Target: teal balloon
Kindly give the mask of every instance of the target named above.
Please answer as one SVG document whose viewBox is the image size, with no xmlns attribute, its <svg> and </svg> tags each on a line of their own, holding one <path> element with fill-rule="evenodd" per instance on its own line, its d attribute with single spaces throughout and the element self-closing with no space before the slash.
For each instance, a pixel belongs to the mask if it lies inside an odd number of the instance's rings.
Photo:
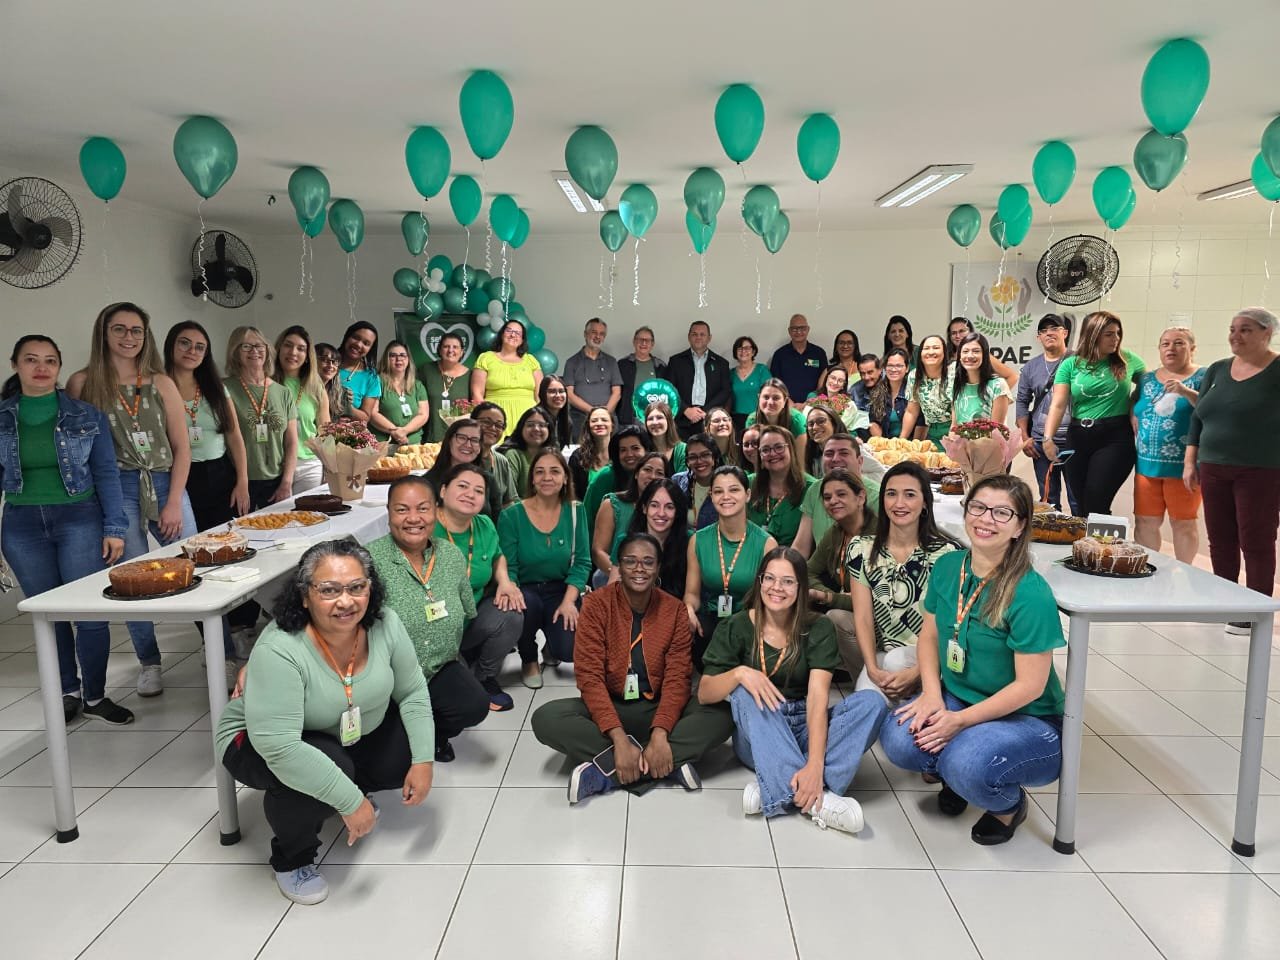
<svg viewBox="0 0 1280 960">
<path fill-rule="evenodd" d="M 183 174 L 199 195 L 207 199 L 215 195 L 234 174 L 238 160 L 238 150 L 234 137 L 222 123 L 208 116 L 196 116 L 188 119 L 178 129 L 173 140 L 173 150 L 176 163 Z"/>
<path fill-rule="evenodd" d="M 515 233 L 519 220 L 519 208 L 516 202 L 510 195 L 503 194 L 496 197 L 491 201 L 489 213 L 490 222 L 494 232 L 503 242 L 510 242 Z"/>
<path fill-rule="evenodd" d="M 467 313 L 479 314 L 483 314 L 487 312 L 489 297 L 483 288 L 478 286 L 471 286 L 467 291 L 465 304 Z"/>
<path fill-rule="evenodd" d="M 490 272 L 482 268 L 475 269 L 475 277 L 474 282 L 475 286 L 485 288 L 492 279 Z"/>
<path fill-rule="evenodd" d="M 453 286 L 460 287 L 466 286 L 469 287 L 475 286 L 475 270 L 470 266 L 463 264 L 458 264 L 451 273 L 445 280 Z"/>
<path fill-rule="evenodd" d="M 765 118 L 763 102 L 754 89 L 747 84 L 734 84 L 723 91 L 716 104 L 714 113 L 715 127 L 722 146 L 729 158 L 736 163 L 741 163 L 750 157 L 756 148 L 763 132 Z"/>
<path fill-rule="evenodd" d="M 485 287 L 486 292 L 491 300 L 511 301 L 515 294 L 515 290 L 514 286 L 509 279 L 501 277 L 495 277 L 488 282 Z"/>
<path fill-rule="evenodd" d="M 1280 116 L 1270 122 L 1263 132 L 1260 143 L 1262 155 L 1271 173 L 1276 176 L 1280 176 Z"/>
<path fill-rule="evenodd" d="M 126 176 L 126 162 L 123 152 L 112 140 L 102 137 L 92 137 L 85 141 L 79 153 L 79 162 L 82 175 L 91 192 L 100 199 L 108 201 L 118 195 Z"/>
<path fill-rule="evenodd" d="M 420 279 L 416 271 L 410 268 L 399 268 L 393 274 L 393 284 L 397 292 L 405 296 L 417 298 L 421 291 L 421 284 Z"/>
<path fill-rule="evenodd" d="M 1053 205 L 1060 201 L 1070 189 L 1076 173 L 1076 157 L 1071 147 L 1060 141 L 1051 141 L 1044 144 L 1037 153 L 1033 161 L 1033 180 L 1038 194 L 1046 204 Z"/>
<path fill-rule="evenodd" d="M 656 196 L 650 188 L 643 184 L 632 184 L 623 191 L 619 204 L 619 213 L 626 228 L 630 234 L 638 238 L 642 238 L 655 221 L 658 209 L 658 202 Z"/>
<path fill-rule="evenodd" d="M 498 338 L 498 333 L 489 327 L 484 326 L 475 331 L 475 340 L 476 346 L 479 351 L 486 351 L 492 349 L 496 343 Z"/>
<path fill-rule="evenodd" d="M 408 250 L 412 256 L 420 256 L 424 250 L 429 237 L 429 223 L 421 212 L 407 212 L 402 216 L 401 223 L 402 234 Z"/>
<path fill-rule="evenodd" d="M 500 76 L 490 70 L 481 70 L 473 73 L 463 84 L 459 96 L 459 106 L 464 131 L 474 154 L 482 160 L 492 159 L 499 152 L 510 134 L 514 117 L 513 99 L 509 89 Z"/>
<path fill-rule="evenodd" d="M 1119 213 L 1127 201 L 1132 185 L 1131 177 L 1122 167 L 1111 166 L 1101 170 L 1093 182 L 1092 195 L 1096 211 L 1104 222 L 1109 221 Z"/>
<path fill-rule="evenodd" d="M 1146 133 L 1135 146 L 1133 158 L 1135 168 L 1140 178 L 1149 188 L 1158 192 L 1169 186 L 1181 171 L 1187 159 L 1187 141 L 1184 133 L 1167 138 L 1154 129 Z"/>
<path fill-rule="evenodd" d="M 1107 225 L 1110 229 L 1119 230 L 1127 223 L 1135 209 L 1137 197 L 1136 192 L 1131 188 L 1130 192 L 1125 204 L 1116 215 L 1107 221 Z"/>
<path fill-rule="evenodd" d="M 527 314 L 521 309 L 515 309 L 513 304 L 513 309 L 509 309 L 506 314 L 506 319 L 510 321 L 514 321 L 519 323 L 527 329 L 532 325 L 531 321 Z"/>
<path fill-rule="evenodd" d="M 559 362 L 557 355 L 551 349 L 544 348 L 533 353 L 540 366 L 543 374 L 551 374 L 556 372 Z"/>
<path fill-rule="evenodd" d="M 536 353 L 545 347 L 546 339 L 546 334 L 543 329 L 535 325 L 531 325 L 526 329 L 527 349 Z"/>
<path fill-rule="evenodd" d="M 745 223 L 751 231 L 762 237 L 780 210 L 780 201 L 772 187 L 765 185 L 756 185 L 748 191 L 743 201 L 742 212 Z"/>
<path fill-rule="evenodd" d="M 312 221 L 303 221 L 301 217 L 297 218 L 300 226 L 308 237 L 313 239 L 319 236 L 323 231 L 327 222 L 327 218 L 326 211 L 322 210 Z"/>
<path fill-rule="evenodd" d="M 447 284 L 452 275 L 454 268 L 453 264 L 449 257 L 443 254 L 438 254 L 430 258 L 427 264 L 427 274 L 428 276 L 435 270 L 439 268 L 442 272 L 444 280 Z"/>
<path fill-rule="evenodd" d="M 1022 243 L 1029 231 L 1032 219 L 1032 209 L 1029 205 L 1015 222 L 1007 222 L 1001 219 L 997 213 L 993 215 L 989 224 L 989 231 L 993 240 L 1004 249 L 1015 247 Z"/>
<path fill-rule="evenodd" d="M 436 318 L 442 315 L 444 311 L 444 300 L 440 294 L 428 291 L 420 293 L 415 302 L 415 312 L 422 319 L 428 320 Z"/>
<path fill-rule="evenodd" d="M 687 208 L 702 225 L 713 225 L 725 199 L 725 183 L 719 172 L 707 167 L 701 167 L 691 173 L 684 184 L 684 197 Z"/>
<path fill-rule="evenodd" d="M 815 113 L 806 118 L 797 135 L 797 153 L 801 167 L 807 178 L 819 183 L 828 176 L 836 163 L 840 147 L 840 132 L 837 124 L 829 114 Z"/>
<path fill-rule="evenodd" d="M 447 141 L 435 128 L 428 126 L 419 126 L 412 132 L 406 142 L 405 151 L 406 168 L 419 195 L 428 199 L 439 193 L 448 177 L 451 163 L 451 152 Z"/>
<path fill-rule="evenodd" d="M 327 207 L 331 194 L 330 185 L 326 176 L 318 169 L 312 166 L 303 166 L 294 170 L 288 181 L 288 193 L 297 215 L 302 221 L 311 221 Z"/>
<path fill-rule="evenodd" d="M 521 302 L 511 299 L 506 303 L 506 307 L 509 317 L 511 313 L 521 314 L 525 314 L 526 312 Z M 527 324 L 527 317 L 520 322 Z"/>
<path fill-rule="evenodd" d="M 566 167 L 572 178 L 591 197 L 601 202 L 616 176 L 618 165 L 618 152 L 614 142 L 607 132 L 598 126 L 591 125 L 578 128 L 567 140 L 564 152 Z"/>
<path fill-rule="evenodd" d="M 629 235 L 620 215 L 617 211 L 610 210 L 602 214 L 599 226 L 599 232 L 602 241 L 609 250 L 616 253 L 621 247 Z"/>
<path fill-rule="evenodd" d="M 460 314 L 465 312 L 466 303 L 466 299 L 460 287 L 449 286 L 445 291 L 443 295 L 444 310 L 451 314 Z"/>
<path fill-rule="evenodd" d="M 455 217 L 461 226 L 469 226 L 479 216 L 483 200 L 481 188 L 474 178 L 466 174 L 455 176 L 450 186 L 449 193 L 450 204 Z"/>
<path fill-rule="evenodd" d="M 997 212 L 1000 218 L 1007 223 L 1015 222 L 1021 215 L 1023 211 L 1030 203 L 1030 197 L 1026 187 L 1020 184 L 1012 184 L 1005 187 L 1000 195 L 997 206 Z"/>
<path fill-rule="evenodd" d="M 764 233 L 762 238 L 766 248 L 771 255 L 779 252 L 789 235 L 790 227 L 789 218 L 784 210 L 779 212 Z"/>
<path fill-rule="evenodd" d="M 1173 136 L 1183 131 L 1189 124 L 1199 109 L 1209 85 L 1210 67 L 1208 55 L 1196 41 L 1183 38 L 1169 41 L 1153 55 L 1143 73 L 1141 84 L 1141 98 L 1143 107 L 1153 127 L 1165 136 Z"/>
<path fill-rule="evenodd" d="M 1252 165 L 1251 174 L 1252 181 L 1259 194 L 1269 201 L 1280 201 L 1280 179 L 1270 169 L 1263 155 L 1259 153 L 1255 158 Z"/>
<path fill-rule="evenodd" d="M 679 394 L 674 385 L 665 379 L 657 378 L 650 378 L 635 387 L 631 400 L 632 406 L 638 420 L 643 422 L 644 413 L 650 403 L 663 402 L 669 406 L 673 414 L 677 414 L 681 408 Z"/>
<path fill-rule="evenodd" d="M 695 251 L 701 255 L 706 251 L 714 235 L 716 224 L 714 217 L 710 224 L 703 224 L 693 212 L 689 209 L 686 213 L 685 223 Z"/>
<path fill-rule="evenodd" d="M 981 221 L 981 214 L 977 208 L 969 204 L 963 204 L 954 208 L 948 216 L 946 226 L 949 236 L 959 245 L 966 248 L 972 244 L 980 231 Z"/>
<path fill-rule="evenodd" d="M 359 247 L 363 239 L 365 223 L 363 213 L 358 204 L 349 199 L 341 199 L 333 203 L 329 210 L 329 225 L 338 239 L 339 244 L 345 252 L 350 253 Z"/>
<path fill-rule="evenodd" d="M 516 249 L 520 248 L 528 238 L 531 227 L 531 222 L 528 214 L 522 207 L 519 211 L 519 217 L 515 232 L 512 237 L 511 242 L 512 247 Z"/>
</svg>

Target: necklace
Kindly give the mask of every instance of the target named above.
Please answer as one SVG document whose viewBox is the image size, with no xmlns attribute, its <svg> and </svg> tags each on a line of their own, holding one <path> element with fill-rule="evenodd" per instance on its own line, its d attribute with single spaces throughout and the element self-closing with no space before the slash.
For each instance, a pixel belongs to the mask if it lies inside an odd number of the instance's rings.
<svg viewBox="0 0 1280 960">
<path fill-rule="evenodd" d="M 193 427 L 196 423 L 201 397 L 201 391 L 197 383 L 195 390 L 195 395 L 192 401 L 184 401 L 184 407 Z"/>
</svg>

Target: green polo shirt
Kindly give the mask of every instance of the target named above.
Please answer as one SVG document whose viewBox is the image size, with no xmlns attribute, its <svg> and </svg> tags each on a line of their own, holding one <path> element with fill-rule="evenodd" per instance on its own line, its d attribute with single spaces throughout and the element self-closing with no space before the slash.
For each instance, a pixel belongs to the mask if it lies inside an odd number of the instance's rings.
<svg viewBox="0 0 1280 960">
<path fill-rule="evenodd" d="M 462 553 L 465 566 L 469 572 L 469 581 L 473 594 L 474 602 L 478 605 L 493 580 L 493 573 L 496 561 L 500 555 L 499 541 L 495 525 L 491 519 L 483 514 L 477 514 L 473 519 L 468 531 L 460 533 L 451 533 L 438 519 L 433 534 L 433 541 L 448 540 Z"/>
</svg>

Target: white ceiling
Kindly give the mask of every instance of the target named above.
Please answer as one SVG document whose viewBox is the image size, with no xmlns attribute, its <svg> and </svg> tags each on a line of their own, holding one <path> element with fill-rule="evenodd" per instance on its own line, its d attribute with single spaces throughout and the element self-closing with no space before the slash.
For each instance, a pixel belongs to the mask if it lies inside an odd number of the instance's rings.
<svg viewBox="0 0 1280 960">
<path fill-rule="evenodd" d="M 354 197 L 366 212 L 369 232 L 393 232 L 402 212 L 418 205 L 403 161 L 404 140 L 415 124 L 435 124 L 452 144 L 454 172 L 481 174 L 460 127 L 457 91 L 470 70 L 485 67 L 502 73 L 515 97 L 515 126 L 501 154 L 486 164 L 489 193 L 511 192 L 530 213 L 534 232 L 595 232 L 597 218 L 573 213 L 549 174 L 564 167 L 563 144 L 576 125 L 596 122 L 609 130 L 620 150 L 620 169 L 610 200 L 629 182 L 647 182 L 660 198 L 657 232 L 683 229 L 682 181 L 696 165 L 715 165 L 731 185 L 727 209 L 739 202 L 743 177 L 725 157 L 714 131 L 713 103 L 728 82 L 750 82 L 766 102 L 766 128 L 758 151 L 745 163 L 745 181 L 773 183 L 797 230 L 814 230 L 817 189 L 802 176 L 795 154 L 795 132 L 808 112 L 831 111 L 842 129 L 842 156 L 822 190 L 823 229 L 942 227 L 948 209 L 972 201 L 988 215 L 1005 183 L 1030 181 L 1031 158 L 1042 141 L 1060 137 L 1074 146 L 1080 164 L 1076 184 L 1055 211 L 1057 221 L 1094 218 L 1089 187 L 1097 169 L 1131 162 L 1133 145 L 1147 127 L 1138 96 L 1143 66 L 1162 41 L 1179 36 L 1196 37 L 1209 52 L 1213 75 L 1205 104 L 1187 132 L 1191 154 L 1185 175 L 1159 198 L 1141 186 L 1133 224 L 1262 222 L 1268 212 L 1260 198 L 1197 204 L 1195 193 L 1247 177 L 1263 126 L 1280 110 L 1273 69 L 1280 7 L 1275 0 L 1127 0 L 871 3 L 662 0 L 412 4 L 387 0 L 219 0 L 207 3 L 118 0 L 111 3 L 8 3 L 0 32 L 0 165 L 79 187 L 78 146 L 91 134 L 112 137 L 126 153 L 129 172 L 121 198 L 191 214 L 198 199 L 172 161 L 172 135 L 185 116 L 206 112 L 221 119 L 238 139 L 239 170 L 205 210 L 212 219 L 264 233 L 296 231 L 285 185 L 293 167 L 312 163 L 327 172 L 336 197 Z M 970 177 L 907 210 L 878 211 L 872 199 L 933 161 L 974 163 Z M 428 208 L 435 232 L 456 231 L 445 191 Z M 1037 223 L 1048 214 L 1036 199 Z"/>
</svg>

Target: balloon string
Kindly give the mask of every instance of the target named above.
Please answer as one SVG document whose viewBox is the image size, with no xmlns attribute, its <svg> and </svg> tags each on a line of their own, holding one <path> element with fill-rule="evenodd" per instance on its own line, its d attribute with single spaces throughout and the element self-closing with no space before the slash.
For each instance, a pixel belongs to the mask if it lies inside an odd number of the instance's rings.
<svg viewBox="0 0 1280 960">
<path fill-rule="evenodd" d="M 467 277 L 467 267 L 469 256 L 471 237 L 470 229 L 469 225 L 465 225 L 464 228 L 466 232 L 466 242 L 464 252 L 462 279 L 462 288 L 464 299 L 467 297 L 469 290 L 469 285 Z"/>
<path fill-rule="evenodd" d="M 1001 248 L 1001 255 L 998 267 L 997 277 L 995 282 L 999 284 L 1003 279 L 1008 248 L 1003 241 L 1007 232 L 1006 225 L 1002 222 L 1000 226 L 1000 237 L 998 238 Z"/>
<path fill-rule="evenodd" d="M 771 311 L 773 307 L 772 302 L 773 272 L 773 261 L 771 257 L 769 261 L 767 291 L 767 309 Z"/>
<path fill-rule="evenodd" d="M 1056 228 L 1053 218 L 1053 205 L 1049 205 L 1049 218 L 1050 232 L 1045 246 L 1046 252 L 1052 247 L 1052 243 Z M 1045 291 L 1042 304 L 1047 304 L 1049 299 L 1047 291 Z"/>
<path fill-rule="evenodd" d="M 206 231 L 206 225 L 203 215 L 203 206 L 205 199 L 201 198 L 197 206 L 200 228 L 198 243 L 197 254 L 203 291 L 201 300 L 207 302 L 209 289 L 207 275 L 203 259 Z"/>
<path fill-rule="evenodd" d="M 816 215 L 817 219 L 816 242 L 814 270 L 816 282 L 816 310 L 823 310 L 824 304 L 821 263 L 822 259 L 822 229 L 821 206 L 821 180 L 817 184 L 817 198 Z"/>
<path fill-rule="evenodd" d="M 1273 236 L 1274 222 L 1274 218 L 1276 207 L 1276 203 L 1272 202 L 1269 215 L 1268 238 L 1268 243 L 1264 249 L 1264 282 L 1262 290 L 1261 303 L 1264 307 L 1266 304 L 1271 276 L 1269 266 L 1269 255 Z"/>
<path fill-rule="evenodd" d="M 609 274 L 608 301 L 608 309 L 614 310 L 614 287 L 617 271 L 617 254 L 614 250 L 612 253 L 612 262 Z"/>
<path fill-rule="evenodd" d="M 1149 247 L 1148 270 L 1148 283 L 1147 290 L 1149 295 L 1152 287 L 1154 266 L 1154 260 L 1156 237 L 1154 228 L 1151 233 Z M 1153 213 L 1154 211 L 1154 203 L 1153 205 Z M 1159 195 L 1157 192 L 1157 199 Z"/>
<path fill-rule="evenodd" d="M 308 274 L 308 296 L 311 303 L 315 303 L 314 290 L 314 245 L 310 238 L 305 238 L 305 243 L 307 250 L 308 263 L 310 268 Z"/>
<path fill-rule="evenodd" d="M 1183 197 L 1179 205 L 1177 231 L 1175 237 L 1175 261 L 1171 277 L 1173 289 L 1180 289 L 1180 280 L 1181 242 L 1185 217 L 1185 210 L 1188 193 L 1186 185 L 1186 172 L 1190 162 L 1189 157 L 1187 162 L 1184 166 L 1180 178 Z"/>
<path fill-rule="evenodd" d="M 708 304 L 707 295 L 706 266 L 705 253 L 699 253 L 700 265 L 699 302 L 699 309 L 706 308 Z"/>
<path fill-rule="evenodd" d="M 511 287 L 510 278 L 508 270 L 507 251 L 507 242 L 503 241 L 500 248 L 501 254 L 501 276 L 505 282 L 502 284 L 503 294 L 503 310 L 504 316 L 508 313 L 511 296 Z"/>
<path fill-rule="evenodd" d="M 639 306 L 640 280 L 640 259 L 639 246 L 641 238 L 637 237 L 635 243 L 634 277 L 633 306 Z"/>
<path fill-rule="evenodd" d="M 598 284 L 599 286 L 599 295 L 598 300 L 599 306 L 603 308 L 606 305 L 604 275 L 605 265 L 605 259 L 603 251 L 600 255 Z"/>
<path fill-rule="evenodd" d="M 424 234 L 424 243 L 422 253 L 423 258 L 422 277 L 422 283 L 425 284 L 428 279 L 428 271 L 429 255 L 427 250 L 427 246 L 429 235 L 429 224 L 426 215 L 427 198 L 424 198 L 422 206 L 419 210 Z"/>
<path fill-rule="evenodd" d="M 351 321 L 355 322 L 354 269 L 354 254 L 349 252 L 347 255 L 347 289 L 349 308 L 349 316 Z"/>
<path fill-rule="evenodd" d="M 965 249 L 966 261 L 965 284 L 965 298 L 962 316 L 968 317 L 970 300 L 970 283 L 971 261 L 971 250 L 966 245 Z"/>
<path fill-rule="evenodd" d="M 301 296 L 305 294 L 306 269 L 306 234 L 305 230 L 301 235 L 300 266 L 300 281 L 298 295 Z"/>
<path fill-rule="evenodd" d="M 108 302 L 112 301 L 108 250 L 109 246 L 109 202 L 104 201 L 102 237 L 102 265 L 104 286 Z"/>
<path fill-rule="evenodd" d="M 761 274 L 759 264 L 758 252 L 755 258 L 756 290 L 755 312 L 758 316 L 762 312 L 761 303 Z"/>
</svg>

